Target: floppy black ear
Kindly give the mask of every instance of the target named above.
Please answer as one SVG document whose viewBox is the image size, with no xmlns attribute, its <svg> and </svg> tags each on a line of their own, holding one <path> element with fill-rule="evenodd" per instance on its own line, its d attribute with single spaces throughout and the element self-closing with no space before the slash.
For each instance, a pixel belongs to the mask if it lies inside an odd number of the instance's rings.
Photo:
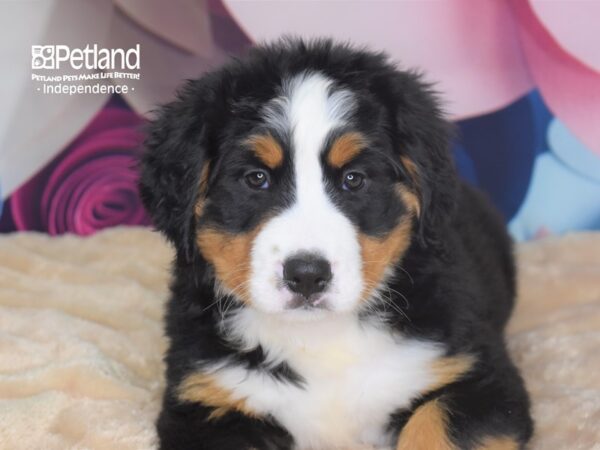
<svg viewBox="0 0 600 450">
<path fill-rule="evenodd" d="M 415 73 L 399 73 L 397 89 L 398 100 L 396 114 L 396 121 L 403 154 L 407 156 L 416 165 L 413 169 L 415 187 L 421 203 L 419 223 L 419 236 L 424 243 L 436 240 L 445 225 L 454 214 L 458 184 L 458 180 L 452 156 L 450 152 L 450 142 L 453 135 L 453 126 L 445 119 L 435 95 L 428 84 L 422 82 L 419 75 Z"/>
<path fill-rule="evenodd" d="M 192 260 L 195 250 L 195 227 L 194 206 L 198 200 L 200 179 L 203 167 L 208 162 L 205 117 L 205 99 L 197 82 L 189 82 L 180 93 L 177 100 L 160 108 L 157 112 L 156 118 L 150 123 L 145 142 L 145 150 L 141 158 L 139 188 L 141 198 L 153 221 L 154 226 L 165 235 L 174 245 L 177 251 L 178 257 L 184 257 L 187 262 Z"/>
</svg>

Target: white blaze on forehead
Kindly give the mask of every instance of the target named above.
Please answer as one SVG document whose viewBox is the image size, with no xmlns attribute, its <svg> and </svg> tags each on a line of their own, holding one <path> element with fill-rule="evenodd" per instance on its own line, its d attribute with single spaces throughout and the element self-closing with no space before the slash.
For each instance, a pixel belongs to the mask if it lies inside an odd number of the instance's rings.
<svg viewBox="0 0 600 450">
<path fill-rule="evenodd" d="M 283 84 L 281 96 L 273 100 L 265 110 L 264 115 L 268 125 L 290 137 L 293 156 L 295 202 L 289 209 L 267 222 L 255 240 L 252 255 L 251 295 L 257 306 L 270 311 L 281 311 L 292 295 L 281 286 L 281 266 L 284 260 L 299 252 L 316 252 L 328 259 L 332 266 L 333 278 L 330 286 L 325 295 L 328 304 L 335 310 L 349 310 L 357 303 L 362 291 L 362 264 L 357 234 L 352 223 L 333 203 L 327 194 L 321 162 L 321 157 L 328 137 L 333 130 L 346 124 L 354 108 L 354 100 L 350 91 L 334 88 L 332 81 L 318 73 L 308 73 L 296 77 Z"/>
<path fill-rule="evenodd" d="M 334 90 L 332 81 L 319 73 L 305 73 L 284 81 L 281 90 L 281 95 L 275 98 L 268 104 L 263 112 L 266 122 L 284 135 L 293 133 L 294 143 L 307 144 L 314 143 L 317 147 L 316 151 L 320 150 L 328 133 L 337 126 L 344 124 L 354 110 L 354 99 L 350 91 L 342 89 Z"/>
<path fill-rule="evenodd" d="M 326 195 L 320 157 L 329 133 L 337 127 L 344 125 L 344 119 L 348 117 L 352 107 L 352 95 L 346 90 L 330 92 L 331 82 L 319 74 L 310 74 L 293 80 L 291 84 L 292 89 L 288 113 L 292 135 L 297 200 L 302 206 L 314 208 L 319 204 L 332 204 Z"/>
<path fill-rule="evenodd" d="M 348 118 L 353 106 L 352 96 L 348 91 L 342 90 L 330 92 L 331 81 L 318 74 L 300 76 L 292 81 L 288 88 L 291 94 L 287 114 L 291 131 L 296 173 L 296 192 L 299 197 L 323 187 L 323 179 L 320 161 L 320 156 L 329 133 L 337 127 L 344 125 L 344 120 Z"/>
</svg>

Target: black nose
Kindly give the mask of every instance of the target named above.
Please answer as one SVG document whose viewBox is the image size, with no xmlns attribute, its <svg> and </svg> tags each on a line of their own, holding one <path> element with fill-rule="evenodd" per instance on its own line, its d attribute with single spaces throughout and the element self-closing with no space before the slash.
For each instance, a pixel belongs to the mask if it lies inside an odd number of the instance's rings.
<svg viewBox="0 0 600 450">
<path fill-rule="evenodd" d="M 328 261 L 314 254 L 301 254 L 290 258 L 285 261 L 283 269 L 283 275 L 285 283 L 291 291 L 298 293 L 308 299 L 312 294 L 321 292 L 326 288 L 332 277 L 331 267 Z"/>
</svg>

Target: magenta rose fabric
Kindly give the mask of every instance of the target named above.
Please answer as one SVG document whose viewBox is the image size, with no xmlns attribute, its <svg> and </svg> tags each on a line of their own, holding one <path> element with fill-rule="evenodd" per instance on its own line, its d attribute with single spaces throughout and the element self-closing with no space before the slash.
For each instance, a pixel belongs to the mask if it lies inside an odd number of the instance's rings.
<svg viewBox="0 0 600 450">
<path fill-rule="evenodd" d="M 13 194 L 10 201 L 10 209 L 16 230 L 34 230 L 45 231 L 52 235 L 67 233 L 88 235 L 104 228 L 122 224 L 129 225 L 146 225 L 150 223 L 143 209 L 137 193 L 137 159 L 143 139 L 141 128 L 144 121 L 131 110 L 109 104 L 103 109 L 65 151 L 46 168 Z"/>
</svg>

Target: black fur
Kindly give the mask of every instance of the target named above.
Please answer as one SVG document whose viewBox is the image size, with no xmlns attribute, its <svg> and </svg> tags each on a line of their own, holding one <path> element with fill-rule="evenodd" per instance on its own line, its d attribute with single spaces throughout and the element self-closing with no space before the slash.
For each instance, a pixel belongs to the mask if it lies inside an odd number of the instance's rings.
<svg viewBox="0 0 600 450">
<path fill-rule="evenodd" d="M 303 377 L 288 366 L 268 367 L 261 347 L 245 353 L 221 338 L 217 326 L 219 311 L 214 305 L 214 272 L 194 244 L 197 228 L 210 223 L 237 234 L 251 229 L 264 217 L 286 207 L 293 201 L 292 168 L 287 162 L 274 173 L 281 191 L 267 199 L 259 193 L 242 195 L 237 180 L 253 162 L 248 152 L 239 152 L 239 138 L 258 126 L 260 106 L 276 95 L 276 89 L 284 78 L 308 70 L 321 72 L 358 95 L 360 103 L 352 123 L 377 143 L 354 162 L 361 170 L 379 175 L 369 186 L 364 198 L 349 199 L 331 182 L 331 196 L 348 217 L 367 235 L 382 235 L 395 226 L 406 208 L 388 188 L 397 179 L 413 186 L 419 195 L 422 211 L 415 237 L 401 264 L 411 277 L 398 275 L 390 287 L 407 298 L 393 297 L 407 315 L 396 314 L 386 325 L 409 336 L 417 336 L 445 343 L 449 355 L 467 352 L 477 356 L 476 367 L 467 377 L 414 402 L 413 409 L 429 398 L 439 397 L 449 410 L 450 434 L 459 449 L 474 449 L 487 436 L 509 436 L 524 446 L 533 432 L 528 399 L 522 380 L 506 352 L 503 330 L 512 309 L 515 292 L 515 274 L 511 246 L 502 221 L 483 196 L 458 180 L 447 148 L 452 129 L 443 118 L 434 95 L 417 73 L 398 70 L 382 55 L 324 41 L 308 43 L 290 40 L 252 50 L 249 55 L 197 80 L 189 81 L 174 102 L 162 107 L 151 126 L 142 163 L 140 192 L 157 228 L 167 236 L 177 250 L 166 320 L 170 346 L 167 355 L 167 388 L 158 427 L 161 449 L 232 450 L 281 450 L 294 448 L 293 438 L 273 420 L 259 420 L 231 412 L 218 421 L 207 421 L 211 407 L 177 401 L 174 390 L 183 377 L 202 360 L 244 365 L 301 386 Z M 209 201 L 198 224 L 193 214 L 198 199 L 200 178 L 204 164 L 209 164 Z M 390 418 L 389 428 L 399 434 L 413 410 L 399 411 Z M 416 183 L 399 160 L 404 155 L 416 163 L 419 177 Z M 337 180 L 340 174 L 329 168 L 328 179 Z M 289 136 L 276 136 L 284 146 Z"/>
</svg>

